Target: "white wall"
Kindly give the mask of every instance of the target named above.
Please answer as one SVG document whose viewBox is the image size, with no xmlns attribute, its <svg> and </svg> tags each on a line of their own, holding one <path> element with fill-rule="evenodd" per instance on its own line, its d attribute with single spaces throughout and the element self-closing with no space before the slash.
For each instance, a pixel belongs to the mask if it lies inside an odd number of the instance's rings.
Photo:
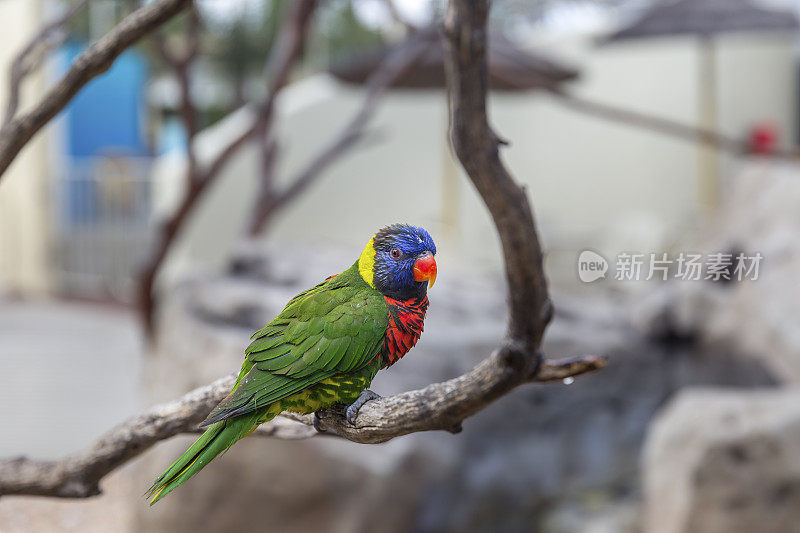
<svg viewBox="0 0 800 533">
<path fill-rule="evenodd" d="M 492 95 L 490 114 L 497 131 L 513 144 L 502 152 L 516 178 L 527 185 L 547 248 L 551 276 L 556 282 L 572 280 L 576 254 L 586 246 L 613 254 L 623 250 L 662 251 L 700 221 L 696 199 L 697 148 L 688 142 L 578 114 L 540 93 Z M 446 103 L 440 91 L 392 91 L 384 101 L 372 127 L 381 140 L 359 148 L 329 169 L 317 184 L 277 218 L 268 237 L 281 241 L 301 240 L 353 247 L 354 257 L 374 230 L 390 222 L 405 221 L 426 226 L 438 241 L 443 269 L 468 263 L 494 269 L 500 268 L 496 236 L 481 202 L 465 179 L 455 180 L 456 199 L 442 198 L 443 190 L 453 191 L 452 176 L 456 171 L 446 147 Z M 561 54 L 584 69 L 583 79 L 573 89 L 581 96 L 691 124 L 695 122 L 697 102 L 697 48 L 691 39 L 657 40 L 596 48 L 588 39 L 561 39 L 544 45 L 548 52 Z M 720 128 L 725 133 L 743 137 L 753 120 L 770 119 L 778 125 L 785 142 L 791 139 L 795 126 L 795 64 L 791 39 L 722 38 L 718 45 Z M 280 105 L 281 177 L 291 176 L 336 133 L 360 103 L 360 92 L 318 76 L 288 89 Z M 214 267 L 223 264 L 218 253 L 236 241 L 244 219 L 243 202 L 252 197 L 256 170 L 255 152 L 250 151 L 233 163 L 197 214 L 198 225 L 206 224 L 205 231 L 190 230 L 180 255 L 185 266 L 197 258 Z M 734 161 L 725 156 L 721 168 L 729 174 Z M 203 240 L 213 234 L 217 240 L 210 244 Z"/>
<path fill-rule="evenodd" d="M 622 250 L 659 251 L 700 222 L 696 200 L 697 149 L 688 142 L 578 114 L 542 93 L 492 95 L 490 113 L 497 131 L 513 144 L 502 152 L 515 176 L 528 187 L 547 248 L 551 279 L 571 280 L 576 251 L 589 247 L 612 254 Z M 484 207 L 451 158 L 446 145 L 446 104 L 441 91 L 392 91 L 382 104 L 373 127 L 381 139 L 354 151 L 328 170 L 318 184 L 278 217 L 268 236 L 279 241 L 310 241 L 350 247 L 357 251 L 373 230 L 389 222 L 406 221 L 426 226 L 438 240 L 442 266 L 468 264 L 498 270 L 497 241 Z M 583 68 L 582 79 L 572 89 L 583 97 L 692 124 L 697 116 L 697 45 L 689 38 L 640 41 L 597 47 L 589 37 L 537 36 L 529 44 Z M 717 39 L 719 126 L 723 132 L 741 137 L 755 119 L 769 119 L 777 124 L 786 145 L 796 128 L 796 69 L 793 39 L 740 36 Z M 29 291 L 46 291 L 49 284 L 46 146 L 40 135 L 23 151 L 0 183 L 0 284 Z M 208 194 L 167 266 L 171 279 L 193 268 L 220 268 L 238 240 L 256 184 L 257 159 L 251 148 L 236 158 Z M 342 127 L 361 101 L 361 91 L 337 84 L 322 75 L 289 88 L 279 106 L 281 140 L 280 177 L 291 176 Z M 12 56 L 41 23 L 41 1 L 2 0 L 0 72 L 5 72 Z M 211 153 L 249 119 L 242 114 L 205 133 L 201 153 Z M 164 160 L 157 191 L 165 205 L 177 192 L 170 184 L 181 178 L 180 163 Z M 24 86 L 27 103 L 44 90 L 41 77 L 35 76 Z M 722 159 L 723 178 L 730 176 L 735 160 L 725 155 Z M 6 83 L 0 83 L 0 102 L 6 102 Z"/>
<path fill-rule="evenodd" d="M 47 263 L 48 217 L 47 199 L 48 193 L 46 178 L 47 162 L 46 144 L 42 136 L 38 135 L 24 148 L 0 180 L 0 288 L 37 293 L 45 292 L 50 285 L 49 272 Z M 0 7 L 0 97 L 0 109 L 4 113 L 8 96 L 7 92 L 8 82 L 7 73 L 12 59 L 38 29 L 41 22 L 41 0 L 2 0 Z M 21 111 L 44 90 L 41 72 L 29 77 L 23 86 Z"/>
</svg>

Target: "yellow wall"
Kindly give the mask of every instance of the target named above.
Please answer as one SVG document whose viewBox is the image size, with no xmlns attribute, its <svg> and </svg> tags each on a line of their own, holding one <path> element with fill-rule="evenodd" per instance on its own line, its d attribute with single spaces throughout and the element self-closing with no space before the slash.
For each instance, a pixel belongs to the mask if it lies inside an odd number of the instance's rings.
<svg viewBox="0 0 800 533">
<path fill-rule="evenodd" d="M 0 180 L 0 288 L 37 293 L 45 292 L 49 286 L 49 276 L 47 262 L 48 210 L 47 154 L 45 140 L 40 134 L 30 142 Z M 0 109 L 4 113 L 8 95 L 8 70 L 13 57 L 40 26 L 42 15 L 42 4 L 40 0 L 5 0 L 0 3 L 0 33 L 2 45 L 0 49 Z M 29 105 L 43 92 L 43 74 L 38 73 L 29 79 L 23 87 L 22 100 L 23 105 Z"/>
</svg>

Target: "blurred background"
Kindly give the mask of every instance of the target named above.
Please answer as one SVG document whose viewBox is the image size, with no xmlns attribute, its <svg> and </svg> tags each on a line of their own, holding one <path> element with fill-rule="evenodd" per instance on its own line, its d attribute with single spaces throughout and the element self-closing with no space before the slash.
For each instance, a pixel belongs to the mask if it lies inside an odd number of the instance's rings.
<svg viewBox="0 0 800 533">
<path fill-rule="evenodd" d="M 11 496 L 0 499 L 0 531 L 304 531 L 795 532 L 800 524 L 800 230 L 799 0 L 495 0 L 492 9 L 489 59 L 490 117 L 497 133 L 511 144 L 502 153 L 514 177 L 526 187 L 539 224 L 557 314 L 546 335 L 545 352 L 554 357 L 598 352 L 610 356 L 609 368 L 565 383 L 521 387 L 465 423 L 462 434 L 415 434 L 373 447 L 322 437 L 296 442 L 246 439 L 154 509 L 140 497 L 152 480 L 193 438 L 187 435 L 162 443 L 103 481 L 104 495 L 83 502 Z M 276 0 L 196 0 L 196 12 L 181 16 L 121 55 L 110 70 L 89 83 L 23 151 L 0 183 L 0 402 L 5 411 L 0 457 L 56 458 L 81 450 L 116 423 L 237 369 L 250 334 L 273 317 L 293 294 L 351 265 L 376 229 L 398 221 L 424 226 L 435 238 L 440 273 L 422 339 L 409 358 L 377 378 L 372 388 L 383 396 L 457 376 L 487 356 L 504 333 L 506 315 L 502 257 L 492 221 L 449 149 L 441 47 L 434 38 L 417 61 L 380 88 L 372 77 L 395 47 L 424 33 L 443 16 L 445 2 L 426 0 L 321 0 L 285 86 L 274 91 L 270 63 L 292 2 Z M 23 110 L 40 98 L 78 55 L 131 11 L 138 1 L 0 0 L 0 110 L 13 98 Z M 13 96 L 14 59 L 38 33 L 30 73 Z M 588 249 L 605 261 L 605 276 L 587 282 L 577 258 Z M 696 280 L 682 275 L 684 255 L 699 254 L 704 262 Z M 758 268 L 738 277 L 737 257 L 760 257 Z M 641 273 L 626 271 L 625 254 L 642 258 Z M 274 97 L 272 117 L 263 120 L 264 104 Z M 653 272 L 654 260 L 666 258 L 667 270 Z"/>
</svg>

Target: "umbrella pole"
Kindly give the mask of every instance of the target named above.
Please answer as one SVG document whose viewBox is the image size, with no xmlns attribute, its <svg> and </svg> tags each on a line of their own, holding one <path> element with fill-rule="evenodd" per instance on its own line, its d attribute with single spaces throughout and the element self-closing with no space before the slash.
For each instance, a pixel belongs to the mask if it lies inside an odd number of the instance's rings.
<svg viewBox="0 0 800 533">
<path fill-rule="evenodd" d="M 717 125 L 717 94 L 716 53 L 714 41 L 712 36 L 702 36 L 698 58 L 698 117 L 701 129 L 708 131 L 716 131 Z M 702 210 L 711 210 L 717 205 L 719 197 L 719 179 L 718 156 L 716 148 L 709 144 L 703 143 L 698 145 L 698 201 Z"/>
<path fill-rule="evenodd" d="M 443 240 L 451 246 L 456 246 L 460 236 L 461 216 L 460 209 L 461 195 L 460 191 L 462 178 L 459 174 L 459 169 L 450 148 L 449 142 L 443 142 L 441 193 L 440 205 L 441 213 L 441 227 Z"/>
</svg>

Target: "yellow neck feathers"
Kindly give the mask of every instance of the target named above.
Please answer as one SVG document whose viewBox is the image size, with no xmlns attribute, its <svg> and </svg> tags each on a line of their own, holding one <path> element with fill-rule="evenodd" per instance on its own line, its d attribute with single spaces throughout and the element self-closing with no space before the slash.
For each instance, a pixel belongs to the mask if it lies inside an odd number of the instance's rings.
<svg viewBox="0 0 800 533">
<path fill-rule="evenodd" d="M 369 241 L 362 252 L 358 262 L 358 266 L 359 272 L 364 281 L 373 288 L 375 288 L 374 281 L 374 266 L 375 260 L 374 237 L 369 240 Z"/>
</svg>

